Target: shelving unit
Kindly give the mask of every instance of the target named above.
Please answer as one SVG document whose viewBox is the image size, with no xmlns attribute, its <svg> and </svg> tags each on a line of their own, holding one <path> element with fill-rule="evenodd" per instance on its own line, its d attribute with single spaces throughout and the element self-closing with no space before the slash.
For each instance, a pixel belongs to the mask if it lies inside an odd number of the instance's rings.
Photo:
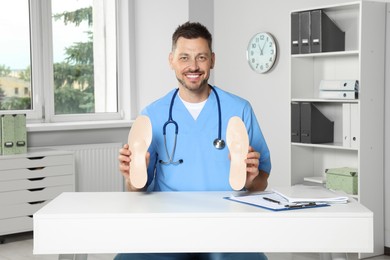
<svg viewBox="0 0 390 260">
<path fill-rule="evenodd" d="M 319 6 L 302 10 L 295 10 L 291 13 L 322 9 L 345 33 L 345 51 L 304 54 L 291 54 L 290 59 L 290 81 L 291 85 L 290 102 L 313 102 L 325 116 L 334 122 L 334 142 L 325 144 L 291 143 L 291 185 L 300 184 L 306 180 L 311 180 L 318 185 L 319 180 L 325 177 L 325 169 L 339 167 L 353 167 L 358 169 L 358 194 L 354 197 L 374 213 L 374 250 L 373 254 L 358 255 L 362 257 L 383 254 L 384 248 L 383 169 L 384 101 L 384 65 L 386 4 L 382 2 L 360 1 L 330 6 Z M 319 87 L 321 80 L 353 80 L 359 80 L 359 98 L 354 100 L 332 100 L 319 98 Z M 360 133 L 357 148 L 343 146 L 343 105 L 349 103 L 358 105 L 358 129 Z"/>
<path fill-rule="evenodd" d="M 70 192 L 75 191 L 75 174 L 74 157 L 73 152 L 39 148 L 32 148 L 25 154 L 0 156 L 0 236 L 8 234 L 30 231 L 33 229 L 33 223 L 32 216 L 35 212 L 57 196 L 63 192 Z"/>
</svg>

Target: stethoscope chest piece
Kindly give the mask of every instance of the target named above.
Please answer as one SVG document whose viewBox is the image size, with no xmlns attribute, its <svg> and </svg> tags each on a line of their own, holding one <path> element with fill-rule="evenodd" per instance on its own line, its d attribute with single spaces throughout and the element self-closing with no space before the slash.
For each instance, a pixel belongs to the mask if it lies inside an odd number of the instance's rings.
<svg viewBox="0 0 390 260">
<path fill-rule="evenodd" d="M 218 138 L 214 140 L 213 144 L 215 148 L 220 150 L 224 148 L 225 148 L 225 141 L 221 139 L 218 139 Z"/>
</svg>

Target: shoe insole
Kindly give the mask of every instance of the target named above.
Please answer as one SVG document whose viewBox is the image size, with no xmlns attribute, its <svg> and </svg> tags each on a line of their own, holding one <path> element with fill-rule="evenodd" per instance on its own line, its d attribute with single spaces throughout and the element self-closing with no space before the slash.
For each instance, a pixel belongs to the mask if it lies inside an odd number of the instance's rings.
<svg viewBox="0 0 390 260">
<path fill-rule="evenodd" d="M 140 189 L 144 187 L 147 181 L 146 154 L 151 142 L 152 138 L 152 126 L 150 120 L 147 116 L 142 115 L 137 117 L 130 130 L 128 137 L 128 141 L 129 149 L 131 152 L 130 160 L 131 158 L 130 167 L 130 179 L 131 185 L 138 189 Z"/>
<path fill-rule="evenodd" d="M 230 152 L 231 161 L 230 164 L 230 169 L 229 182 L 232 189 L 237 190 L 241 190 L 245 186 L 247 171 L 247 166 L 245 161 L 247 157 L 249 146 L 249 140 L 246 128 L 243 122 L 240 117 L 235 116 L 235 117 L 230 118 L 227 128 L 226 137 L 227 145 Z"/>
</svg>

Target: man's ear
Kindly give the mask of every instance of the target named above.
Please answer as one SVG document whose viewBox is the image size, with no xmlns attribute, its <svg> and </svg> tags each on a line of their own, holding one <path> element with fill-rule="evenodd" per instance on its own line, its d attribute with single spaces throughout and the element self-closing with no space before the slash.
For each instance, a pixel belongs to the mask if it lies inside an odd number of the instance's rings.
<svg viewBox="0 0 390 260">
<path fill-rule="evenodd" d="M 171 69 L 173 69 L 172 60 L 173 62 L 173 54 L 171 51 L 168 58 L 169 60 L 169 64 Z"/>
<path fill-rule="evenodd" d="M 212 52 L 211 61 L 211 67 L 209 68 L 213 69 L 215 64 L 215 54 L 216 53 Z"/>
</svg>

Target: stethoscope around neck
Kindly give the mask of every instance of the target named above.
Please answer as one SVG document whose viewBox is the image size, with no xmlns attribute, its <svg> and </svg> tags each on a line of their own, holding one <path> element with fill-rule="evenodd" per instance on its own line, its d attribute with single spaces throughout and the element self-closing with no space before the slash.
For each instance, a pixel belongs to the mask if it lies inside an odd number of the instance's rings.
<svg viewBox="0 0 390 260">
<path fill-rule="evenodd" d="M 163 128 L 164 144 L 166 152 L 168 159 L 168 161 L 159 160 L 159 163 L 166 165 L 171 164 L 176 165 L 180 164 L 184 162 L 182 158 L 176 161 L 172 161 L 175 153 L 177 140 L 177 136 L 179 131 L 179 127 L 177 121 L 173 120 L 172 113 L 174 102 L 179 89 L 176 89 L 173 95 L 170 103 L 169 114 L 168 120 L 164 123 Z M 214 93 L 216 97 L 218 109 L 218 136 L 213 142 L 214 147 L 217 149 L 223 149 L 225 146 L 225 142 L 221 137 L 222 124 L 222 120 L 220 100 L 218 94 L 214 88 L 210 85 L 209 85 L 211 89 Z M 169 124 L 173 124 L 175 128 L 175 135 L 173 148 L 171 154 L 169 154 L 166 138 L 166 128 Z"/>
</svg>

